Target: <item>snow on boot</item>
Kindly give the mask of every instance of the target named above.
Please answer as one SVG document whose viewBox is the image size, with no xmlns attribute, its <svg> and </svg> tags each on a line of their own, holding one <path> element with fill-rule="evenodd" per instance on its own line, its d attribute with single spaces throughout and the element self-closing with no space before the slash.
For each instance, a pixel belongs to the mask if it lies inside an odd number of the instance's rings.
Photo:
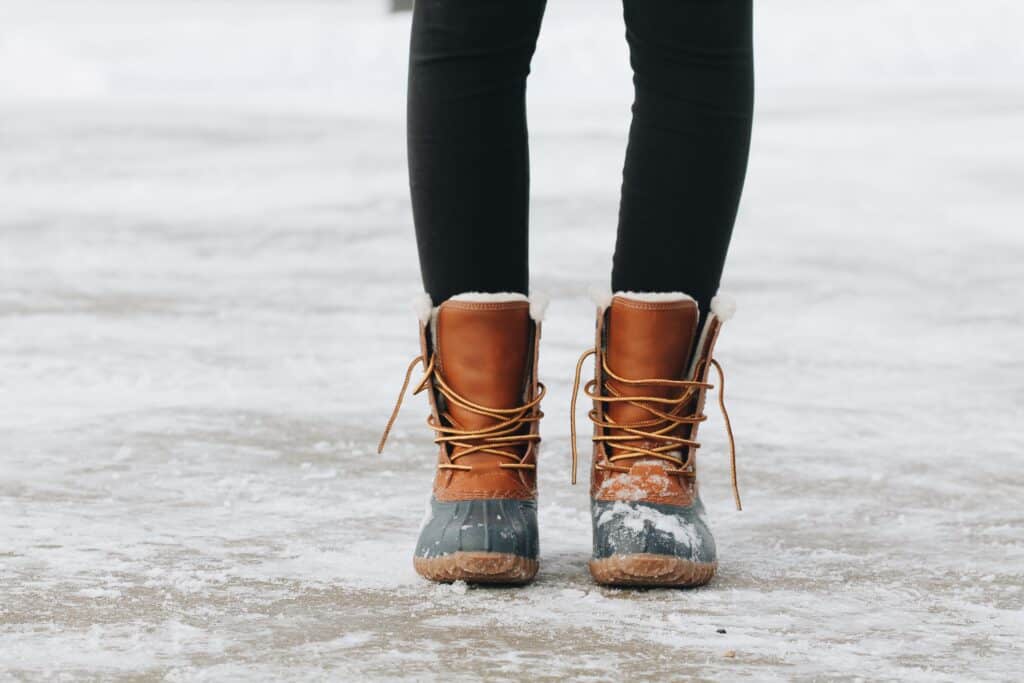
<svg viewBox="0 0 1024 683">
<path fill-rule="evenodd" d="M 543 305 L 520 294 L 469 294 L 456 295 L 436 308 L 425 306 L 421 319 L 421 355 L 410 364 L 397 404 L 380 443 L 382 447 L 399 409 L 413 369 L 422 363 L 425 373 L 414 393 L 427 390 L 432 410 L 428 421 L 439 447 L 437 469 L 428 515 L 421 530 L 414 556 L 415 570 L 428 579 L 446 582 L 460 580 L 473 583 L 526 583 L 534 577 L 538 569 L 538 540 L 536 494 L 536 468 L 541 400 L 545 389 L 537 380 L 537 353 Z"/>
<path fill-rule="evenodd" d="M 588 415 L 594 424 L 591 499 L 594 549 L 589 571 L 598 583 L 610 585 L 661 586 L 697 586 L 709 582 L 717 569 L 715 541 L 707 524 L 696 481 L 697 429 L 706 418 L 703 412 L 710 368 L 714 366 L 723 382 L 721 368 L 711 355 L 722 324 L 733 308 L 717 296 L 698 336 L 700 313 L 695 300 L 681 293 L 642 294 L 618 293 L 598 309 L 596 348 L 584 352 L 577 365 L 572 408 L 573 483 L 576 479 L 575 404 L 583 361 L 595 354 L 595 378 L 583 388 L 595 405 Z M 733 487 L 736 505 L 740 509 L 735 473 L 735 451 L 720 388 L 719 397 L 732 449 Z"/>
</svg>

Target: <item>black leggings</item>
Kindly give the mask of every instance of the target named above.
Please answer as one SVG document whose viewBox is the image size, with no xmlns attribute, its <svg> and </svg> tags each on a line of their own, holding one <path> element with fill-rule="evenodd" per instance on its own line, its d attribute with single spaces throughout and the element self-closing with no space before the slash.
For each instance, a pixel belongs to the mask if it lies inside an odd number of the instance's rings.
<svg viewBox="0 0 1024 683">
<path fill-rule="evenodd" d="M 616 247 L 611 280 L 612 289 L 650 292 L 683 291 L 696 298 L 704 311 L 718 287 L 746 171 L 753 101 L 751 0 L 622 0 L 636 93 L 625 163 Z M 528 292 L 528 216 L 529 164 L 524 90 L 546 0 L 416 0 L 413 15 L 408 98 L 408 155 L 415 225 L 424 285 L 436 304 L 462 291 Z"/>
</svg>

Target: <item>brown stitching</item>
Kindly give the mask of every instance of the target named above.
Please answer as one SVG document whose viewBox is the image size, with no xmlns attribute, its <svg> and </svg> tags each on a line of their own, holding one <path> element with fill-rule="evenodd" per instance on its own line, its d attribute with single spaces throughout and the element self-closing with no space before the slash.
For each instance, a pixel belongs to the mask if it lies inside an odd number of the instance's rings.
<svg viewBox="0 0 1024 683">
<path fill-rule="evenodd" d="M 672 310 L 686 308 L 693 303 L 689 300 L 663 301 L 659 302 L 655 301 L 649 302 L 615 297 L 615 300 L 623 307 L 631 308 L 635 310 L 656 311 Z"/>
<path fill-rule="evenodd" d="M 453 300 L 449 300 L 445 303 L 445 307 L 452 308 L 456 308 L 460 310 L 479 311 L 508 310 L 514 310 L 518 308 L 529 308 L 529 301 L 482 302 Z"/>
</svg>

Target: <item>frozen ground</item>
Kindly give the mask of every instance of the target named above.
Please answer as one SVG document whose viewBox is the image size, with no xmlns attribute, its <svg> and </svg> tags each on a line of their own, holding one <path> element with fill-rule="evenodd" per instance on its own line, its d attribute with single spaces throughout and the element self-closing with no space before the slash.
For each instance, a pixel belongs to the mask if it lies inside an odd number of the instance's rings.
<svg viewBox="0 0 1024 683">
<path fill-rule="evenodd" d="M 797 679 L 1006 680 L 1018 677 L 1024 654 L 1024 361 L 1024 218 L 1020 3 L 887 0 L 759 2 L 759 110 L 750 177 L 726 280 L 741 307 L 719 346 L 738 440 L 745 513 L 731 511 L 721 421 L 715 413 L 703 433 L 702 481 L 722 556 L 720 577 L 703 590 L 638 592 L 596 588 L 585 571 L 589 542 L 585 487 L 568 486 L 568 392 L 573 360 L 591 337 L 586 287 L 604 279 L 609 263 L 629 94 L 615 2 L 551 1 L 532 86 L 535 285 L 555 295 L 544 337 L 542 376 L 550 387 L 541 475 L 542 569 L 536 585 L 518 590 L 433 586 L 416 578 L 409 559 L 434 461 L 419 399 L 408 403 L 385 457 L 371 454 L 406 362 L 417 350 L 410 302 L 418 289 L 404 171 L 401 106 L 406 17 L 386 17 L 373 2 L 71 2 L 4 0 L 0 22 L 0 677 L 22 678 L 321 679 Z"/>
</svg>

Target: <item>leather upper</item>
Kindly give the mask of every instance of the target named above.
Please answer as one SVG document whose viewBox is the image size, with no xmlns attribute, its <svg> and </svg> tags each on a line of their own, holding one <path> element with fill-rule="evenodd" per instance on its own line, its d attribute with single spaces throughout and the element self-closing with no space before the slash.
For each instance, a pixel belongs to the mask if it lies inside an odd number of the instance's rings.
<svg viewBox="0 0 1024 683">
<path fill-rule="evenodd" d="M 422 335 L 425 354 L 433 354 L 443 381 L 460 396 L 474 403 L 493 409 L 510 409 L 523 405 L 536 389 L 535 356 L 539 327 L 530 317 L 527 301 L 487 302 L 449 300 L 440 305 L 433 323 Z M 456 459 L 456 463 L 471 467 L 470 471 L 438 469 L 433 493 L 439 501 L 483 499 L 529 499 L 535 496 L 535 475 L 533 471 L 501 468 L 501 464 L 511 462 L 509 458 L 492 453 L 476 451 Z M 480 429 L 496 424 L 496 419 L 455 404 L 444 404 L 443 396 L 431 391 L 435 420 L 447 415 L 445 423 L 459 429 Z M 452 444 L 442 445 L 439 454 L 439 463 L 452 463 L 451 457 L 467 448 Z M 513 446 L 529 462 L 535 462 L 536 444 Z M 537 423 L 523 425 L 523 431 L 537 430 Z"/>
<path fill-rule="evenodd" d="M 697 335 L 700 314 L 696 303 L 689 299 L 669 301 L 641 301 L 617 294 L 607 309 L 598 314 L 597 347 L 603 350 L 609 370 L 624 379 L 706 380 L 719 322 L 712 314 L 705 324 L 704 335 Z M 696 480 L 692 477 L 669 474 L 665 461 L 647 457 L 640 457 L 616 463 L 630 467 L 628 473 L 601 469 L 597 465 L 608 464 L 608 444 L 595 443 L 590 493 L 595 500 L 646 502 L 665 505 L 690 506 L 697 498 Z M 622 396 L 651 396 L 674 398 L 679 395 L 679 389 L 648 384 L 638 386 L 620 383 L 611 378 L 605 378 L 599 361 L 596 370 L 597 385 L 604 396 L 612 391 Z M 614 423 L 627 423 L 650 418 L 649 412 L 628 403 L 603 404 L 595 401 L 595 410 L 602 411 Z M 701 390 L 688 402 L 676 409 L 679 414 L 692 414 L 702 409 L 706 391 Z M 697 425 L 681 425 L 673 434 L 690 440 L 696 437 Z M 688 456 L 688 464 L 696 466 L 696 448 L 690 447 L 681 455 Z M 620 430 L 608 429 L 607 434 L 614 434 Z"/>
<path fill-rule="evenodd" d="M 615 296 L 609 308 L 605 352 L 609 368 L 618 375 L 627 379 L 685 379 L 699 318 L 697 304 L 692 300 L 646 302 Z M 617 403 L 607 406 L 607 414 L 614 422 L 627 423 L 649 418 L 650 414 L 641 408 L 627 403 Z M 669 397 L 673 390 L 668 387 L 646 386 L 642 387 L 619 383 L 609 377 L 606 384 L 622 396 L 641 395 Z"/>
</svg>

